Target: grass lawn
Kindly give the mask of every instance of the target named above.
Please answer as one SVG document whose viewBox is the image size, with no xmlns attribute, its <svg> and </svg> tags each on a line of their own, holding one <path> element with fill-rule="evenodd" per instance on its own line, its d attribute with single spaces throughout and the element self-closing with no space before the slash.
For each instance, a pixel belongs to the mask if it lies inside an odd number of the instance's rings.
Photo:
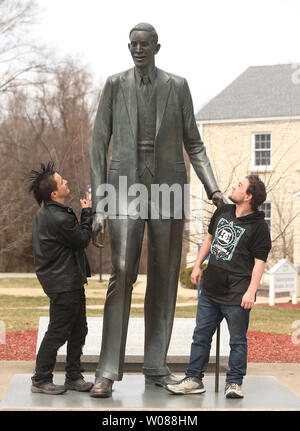
<svg viewBox="0 0 300 431">
<path fill-rule="evenodd" d="M 44 316 L 48 315 L 49 300 L 46 296 L 18 296 L 6 294 L 0 294 L 0 318 L 5 324 L 7 332 L 37 329 L 40 316 Z M 249 331 L 256 331 L 269 332 L 281 334 L 292 334 L 293 330 L 292 323 L 300 318 L 300 309 L 271 308 L 259 306 L 255 306 L 251 312 Z M 86 292 L 93 291 L 99 292 L 99 297 L 93 298 L 87 298 L 87 306 L 103 306 L 104 304 L 108 280 L 100 283 L 96 280 L 89 280 L 89 283 L 86 287 Z M 41 288 L 39 282 L 35 279 L 9 279 L 0 279 L 0 288 Z M 180 318 L 195 318 L 196 314 L 196 303 L 189 306 L 180 306 L 180 304 L 188 300 L 183 297 L 178 295 L 175 317 Z M 135 307 L 138 305 L 142 305 L 144 301 L 143 294 L 137 293 L 133 290 L 131 313 L 131 317 L 142 317 L 144 313 L 143 307 Z M 103 309 L 95 309 L 87 308 L 87 315 L 90 317 L 99 317 L 103 316 Z"/>
<path fill-rule="evenodd" d="M 38 327 L 40 316 L 47 316 L 49 313 L 49 301 L 47 297 L 18 297 L 10 295 L 0 295 L 0 320 L 5 321 L 6 330 L 7 332 L 27 330 L 37 329 Z M 136 308 L 135 305 L 143 305 L 144 301 L 144 297 L 136 297 L 132 299 L 131 314 L 132 317 L 143 317 L 144 313 L 143 307 Z M 175 317 L 194 317 L 196 313 L 196 304 L 188 307 L 181 307 L 176 310 Z M 87 306 L 103 306 L 106 298 L 87 298 Z M 87 308 L 87 317 L 103 317 L 103 309 L 94 309 Z M 178 296 L 178 300 L 184 301 Z"/>
<path fill-rule="evenodd" d="M 0 281 L 0 287 L 3 288 L 18 288 L 16 287 L 23 288 L 41 288 L 41 286 L 39 282 L 36 278 L 1 278 Z"/>
<path fill-rule="evenodd" d="M 0 281 L 0 288 L 7 288 L 5 289 L 12 288 L 33 288 L 42 289 L 42 288 L 39 282 L 36 278 L 1 278 Z M 106 290 L 108 284 L 108 280 L 103 280 L 103 282 L 99 283 L 98 281 L 93 279 L 89 279 L 88 281 L 88 285 L 84 286 L 87 290 L 91 289 L 95 289 Z"/>
<path fill-rule="evenodd" d="M 291 327 L 294 321 L 299 320 L 300 316 L 300 309 L 273 308 L 266 307 L 260 306 L 254 306 L 253 310 L 251 310 L 250 316 L 250 320 L 249 331 L 258 331 L 275 333 L 280 334 L 292 334 L 296 329 Z"/>
<path fill-rule="evenodd" d="M 0 320 L 5 322 L 7 332 L 34 329 L 38 329 L 39 317 L 48 315 L 48 306 L 49 302 L 47 298 L 39 297 L 19 297 L 4 295 L 0 296 Z M 281 334 L 292 334 L 293 331 L 292 324 L 295 320 L 299 320 L 299 309 L 292 309 L 276 308 L 272 309 L 265 307 L 257 306 L 251 311 L 249 331 L 259 331 L 276 333 Z M 189 306 L 176 306 L 175 318 L 195 318 L 196 312 L 196 304 Z M 138 304 L 143 304 L 143 298 L 134 298 L 132 302 L 131 313 L 131 317 L 143 317 L 144 312 L 143 307 L 139 308 L 134 306 Z M 99 317 L 103 316 L 103 309 L 93 309 L 87 308 L 87 315 L 90 317 Z M 104 305 L 104 298 L 91 298 L 87 300 L 87 305 Z M 180 305 L 180 297 L 176 303 Z"/>
</svg>

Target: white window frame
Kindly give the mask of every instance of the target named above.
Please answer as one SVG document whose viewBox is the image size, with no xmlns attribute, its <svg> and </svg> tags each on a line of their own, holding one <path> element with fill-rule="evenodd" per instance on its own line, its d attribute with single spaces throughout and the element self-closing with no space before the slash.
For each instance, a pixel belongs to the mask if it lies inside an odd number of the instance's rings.
<svg viewBox="0 0 300 431">
<path fill-rule="evenodd" d="M 269 223 L 268 225 L 271 233 L 272 225 L 272 202 L 270 201 L 266 201 L 258 208 L 261 210 L 265 212 L 266 211 L 262 208 L 264 204 L 269 204 L 270 206 L 270 217 L 266 217 L 266 212 L 265 215 L 265 220 L 268 221 L 269 219 Z"/>
<path fill-rule="evenodd" d="M 272 170 L 272 136 L 271 132 L 254 132 L 256 133 L 252 133 L 252 142 L 251 161 L 251 169 L 252 171 L 261 172 L 268 172 Z M 255 154 L 256 150 L 255 145 L 255 137 L 258 135 L 270 135 L 270 165 L 256 165 L 255 162 Z"/>
</svg>

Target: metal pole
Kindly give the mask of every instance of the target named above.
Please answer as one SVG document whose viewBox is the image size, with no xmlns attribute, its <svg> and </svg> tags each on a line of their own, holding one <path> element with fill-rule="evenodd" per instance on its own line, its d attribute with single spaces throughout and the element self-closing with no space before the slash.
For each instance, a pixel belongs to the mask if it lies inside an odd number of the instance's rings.
<svg viewBox="0 0 300 431">
<path fill-rule="evenodd" d="M 219 364 L 220 354 L 220 323 L 217 328 L 216 343 L 216 361 L 215 380 L 215 392 L 219 392 L 219 368 L 220 362 Z"/>
<path fill-rule="evenodd" d="M 99 282 L 102 282 L 102 248 L 100 248 L 99 251 Z M 92 206 L 92 202 L 91 193 L 92 192 L 91 185 L 89 185 L 87 186 L 89 197 L 89 198 L 91 206 Z"/>
<path fill-rule="evenodd" d="M 99 251 L 99 282 L 102 282 L 102 248 L 100 248 Z"/>
</svg>

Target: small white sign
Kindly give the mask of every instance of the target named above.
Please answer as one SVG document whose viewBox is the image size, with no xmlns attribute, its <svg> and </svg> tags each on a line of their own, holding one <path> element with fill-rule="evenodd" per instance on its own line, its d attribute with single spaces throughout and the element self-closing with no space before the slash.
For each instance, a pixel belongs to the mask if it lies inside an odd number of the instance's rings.
<svg viewBox="0 0 300 431">
<path fill-rule="evenodd" d="M 275 303 L 275 298 L 276 292 L 290 292 L 292 296 L 292 303 L 297 305 L 297 271 L 291 263 L 286 259 L 282 259 L 274 266 L 273 266 L 269 272 L 270 277 L 269 294 L 269 305 L 274 307 Z"/>
</svg>

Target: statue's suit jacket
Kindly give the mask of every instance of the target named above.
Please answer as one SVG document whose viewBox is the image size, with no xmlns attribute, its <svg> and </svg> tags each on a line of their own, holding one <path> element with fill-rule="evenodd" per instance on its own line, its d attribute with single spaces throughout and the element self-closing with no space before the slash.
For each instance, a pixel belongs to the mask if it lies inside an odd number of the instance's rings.
<svg viewBox="0 0 300 431">
<path fill-rule="evenodd" d="M 192 100 L 187 82 L 184 78 L 157 69 L 156 86 L 156 125 L 153 184 L 166 184 L 170 186 L 177 183 L 183 186 L 187 181 L 187 175 L 183 155 L 183 143 L 198 177 L 204 186 L 209 199 L 214 192 L 219 190 L 208 158 L 195 121 Z M 92 197 L 93 212 L 96 212 L 96 208 L 100 198 L 96 196 L 98 186 L 107 182 L 115 186 L 117 193 L 119 188 L 119 176 L 127 176 L 127 188 L 136 183 L 140 182 L 138 176 L 137 140 L 138 136 L 137 126 L 138 122 L 137 103 L 134 67 L 124 72 L 108 77 L 102 92 L 96 117 L 90 154 Z M 111 137 L 113 135 L 112 158 L 107 179 L 107 158 L 108 148 Z M 128 214 L 129 198 L 123 207 L 117 209 L 117 213 Z"/>
</svg>

